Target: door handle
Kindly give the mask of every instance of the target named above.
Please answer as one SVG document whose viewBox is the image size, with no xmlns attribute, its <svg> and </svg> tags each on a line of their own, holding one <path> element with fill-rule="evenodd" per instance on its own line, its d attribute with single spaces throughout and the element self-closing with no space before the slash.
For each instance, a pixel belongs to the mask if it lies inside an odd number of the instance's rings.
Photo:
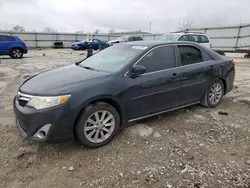
<svg viewBox="0 0 250 188">
<path fill-rule="evenodd" d="M 173 73 L 172 76 L 172 78 L 174 78 L 178 76 L 178 74 L 177 73 Z"/>
<path fill-rule="evenodd" d="M 213 67 L 215 66 L 211 65 L 210 68 L 210 70 L 213 70 Z"/>
</svg>

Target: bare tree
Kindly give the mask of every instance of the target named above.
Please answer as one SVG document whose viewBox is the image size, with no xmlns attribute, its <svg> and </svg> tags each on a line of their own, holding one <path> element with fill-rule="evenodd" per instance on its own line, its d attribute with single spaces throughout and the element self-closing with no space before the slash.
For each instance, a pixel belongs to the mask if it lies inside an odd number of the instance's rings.
<svg viewBox="0 0 250 188">
<path fill-rule="evenodd" d="M 43 31 L 43 32 L 50 33 L 56 33 L 57 31 L 57 30 L 50 27 L 45 27 Z"/>
<path fill-rule="evenodd" d="M 112 27 L 109 31 L 110 35 L 111 34 L 115 33 L 115 31 Z"/>
<path fill-rule="evenodd" d="M 181 31 L 187 30 L 192 28 L 194 24 L 194 21 L 190 19 L 185 19 L 181 20 L 178 24 L 178 29 L 183 30 Z"/>
<path fill-rule="evenodd" d="M 23 26 L 17 25 L 13 27 L 13 31 L 18 32 L 25 32 L 25 28 Z"/>
</svg>

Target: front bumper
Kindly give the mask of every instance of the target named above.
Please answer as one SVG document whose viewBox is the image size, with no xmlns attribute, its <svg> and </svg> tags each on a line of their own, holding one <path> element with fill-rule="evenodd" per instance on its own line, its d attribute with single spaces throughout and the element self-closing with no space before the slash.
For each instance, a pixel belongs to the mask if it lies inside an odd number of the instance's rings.
<svg viewBox="0 0 250 188">
<path fill-rule="evenodd" d="M 45 142 L 56 142 L 73 139 L 73 121 L 69 112 L 67 104 L 59 106 L 52 108 L 41 110 L 37 110 L 31 107 L 25 106 L 21 106 L 15 96 L 14 103 L 14 112 L 16 116 L 16 125 L 21 135 L 25 139 L 34 141 Z M 46 135 L 43 139 L 36 135 L 41 129 L 48 125 L 50 125 Z"/>
<path fill-rule="evenodd" d="M 74 50 L 79 50 L 80 48 L 80 46 L 72 46 L 71 48 Z"/>
</svg>

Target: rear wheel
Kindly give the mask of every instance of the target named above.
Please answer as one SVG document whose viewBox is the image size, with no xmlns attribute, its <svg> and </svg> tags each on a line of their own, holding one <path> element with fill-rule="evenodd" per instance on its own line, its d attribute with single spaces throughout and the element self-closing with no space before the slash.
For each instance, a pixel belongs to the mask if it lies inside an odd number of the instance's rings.
<svg viewBox="0 0 250 188">
<path fill-rule="evenodd" d="M 17 58 L 22 58 L 23 56 L 23 50 L 19 48 L 13 48 L 12 50 L 11 48 L 10 55 L 13 59 L 14 58 L 19 59 Z"/>
<path fill-rule="evenodd" d="M 220 80 L 216 80 L 214 83 L 209 89 L 206 93 L 201 103 L 203 106 L 207 107 L 211 107 L 211 108 L 215 107 L 219 105 L 223 97 L 224 91 L 224 86 L 222 81 Z"/>
<path fill-rule="evenodd" d="M 88 106 L 80 116 L 78 123 L 76 125 L 76 135 L 78 139 L 78 140 L 82 145 L 86 147 L 93 148 L 100 147 L 105 145 L 110 141 L 111 141 L 119 129 L 120 125 L 120 118 L 118 112 L 110 105 L 106 103 L 98 103 L 94 105 Z"/>
</svg>

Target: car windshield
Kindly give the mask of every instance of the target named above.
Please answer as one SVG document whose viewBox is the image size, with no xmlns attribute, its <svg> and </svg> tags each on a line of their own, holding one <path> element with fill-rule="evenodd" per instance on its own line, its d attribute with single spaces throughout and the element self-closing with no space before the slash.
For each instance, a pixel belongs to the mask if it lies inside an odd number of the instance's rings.
<svg viewBox="0 0 250 188">
<path fill-rule="evenodd" d="M 126 36 L 123 36 L 119 37 L 115 40 L 123 42 L 127 40 L 129 38 Z"/>
<path fill-rule="evenodd" d="M 78 65 L 80 66 L 89 69 L 100 71 L 109 72 L 116 72 L 120 70 L 124 67 L 134 58 L 144 51 L 147 47 L 143 46 L 139 46 L 121 45 L 117 45 L 109 47 L 107 49 L 103 50 L 88 58 L 83 61 Z"/>
<path fill-rule="evenodd" d="M 161 36 L 158 40 L 163 41 L 176 41 L 177 39 L 180 35 L 176 35 L 170 34 L 169 35 L 165 34 Z"/>
</svg>

